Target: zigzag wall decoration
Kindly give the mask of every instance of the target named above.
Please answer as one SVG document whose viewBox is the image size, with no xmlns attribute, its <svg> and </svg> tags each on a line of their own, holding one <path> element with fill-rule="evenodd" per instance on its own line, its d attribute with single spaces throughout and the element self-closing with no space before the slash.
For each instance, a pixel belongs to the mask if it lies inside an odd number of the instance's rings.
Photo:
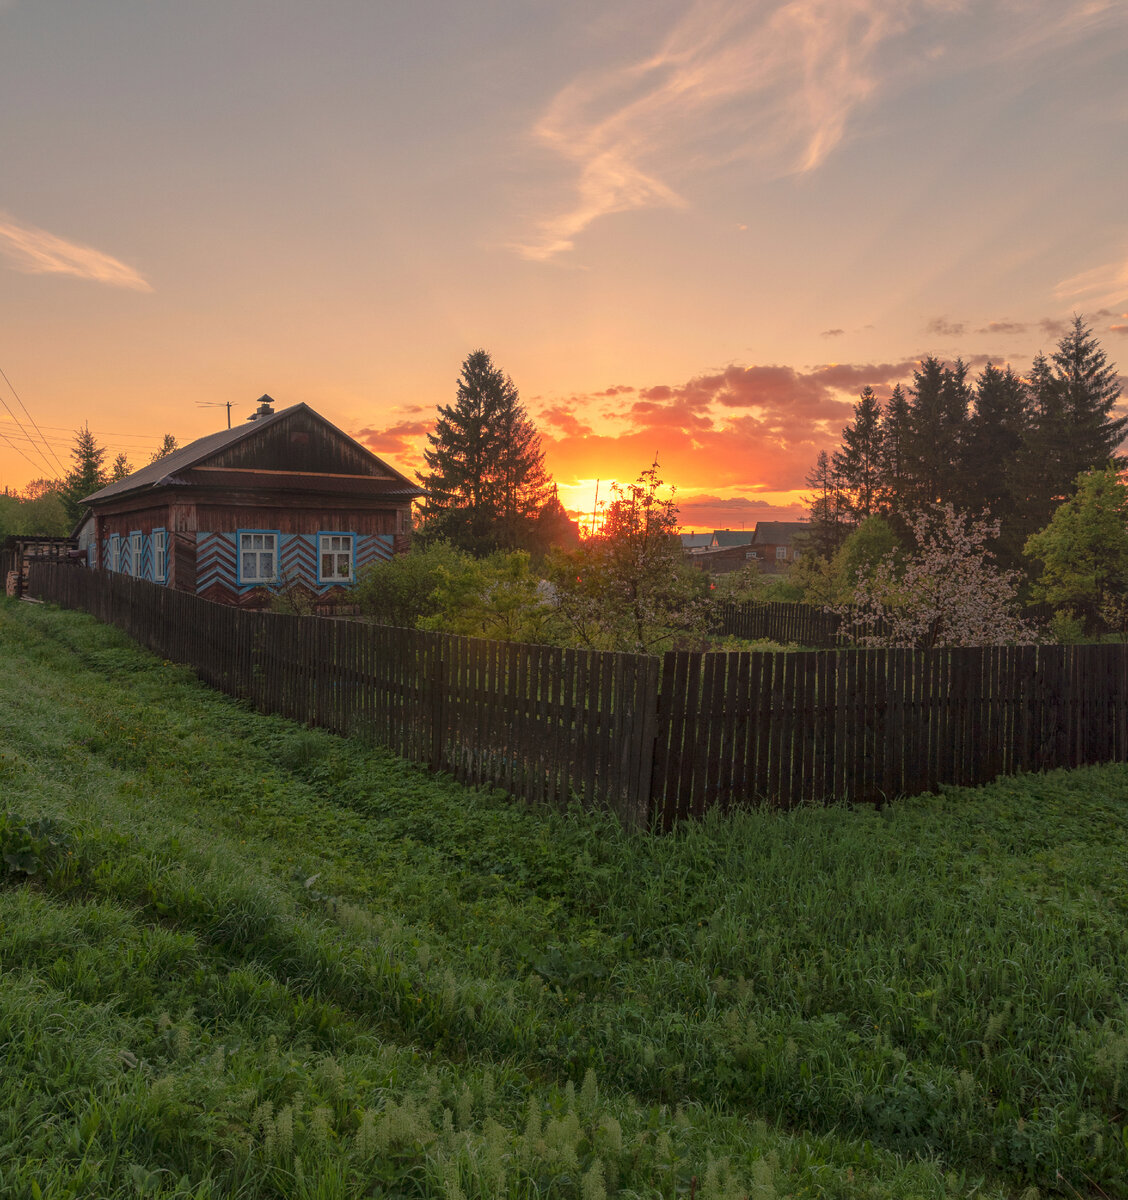
<svg viewBox="0 0 1128 1200">
<path fill-rule="evenodd" d="M 232 592 L 237 592 L 235 535 L 199 532 L 196 537 L 197 551 L 197 565 L 196 592 L 200 593 L 217 586 Z"/>
</svg>

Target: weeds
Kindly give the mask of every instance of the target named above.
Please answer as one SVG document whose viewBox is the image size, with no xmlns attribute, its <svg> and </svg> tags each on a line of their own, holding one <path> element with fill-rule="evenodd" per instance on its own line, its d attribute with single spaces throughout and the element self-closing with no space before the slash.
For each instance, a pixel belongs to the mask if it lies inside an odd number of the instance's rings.
<svg viewBox="0 0 1128 1200">
<path fill-rule="evenodd" d="M 0 635 L 17 668 L 0 681 L 0 774 L 7 808 L 0 847 L 38 858 L 34 875 L 4 867 L 0 915 L 0 1194 L 89 1195 L 792 1196 L 938 1196 L 1127 1188 L 1124 1100 L 1128 1087 L 1128 896 L 1120 868 L 1128 841 L 1125 768 L 1085 769 L 904 802 L 880 813 L 828 809 L 714 818 L 662 838 L 628 833 L 601 816 L 535 811 L 431 777 L 384 754 L 244 710 L 142 654 L 86 617 L 0 605 Z"/>
</svg>

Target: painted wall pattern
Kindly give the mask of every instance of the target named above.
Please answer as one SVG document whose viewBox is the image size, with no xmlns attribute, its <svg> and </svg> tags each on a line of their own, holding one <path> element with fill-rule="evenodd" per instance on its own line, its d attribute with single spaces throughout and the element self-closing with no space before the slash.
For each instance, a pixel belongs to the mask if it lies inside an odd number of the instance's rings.
<svg viewBox="0 0 1128 1200">
<path fill-rule="evenodd" d="M 237 534 L 199 532 L 197 536 L 197 592 L 202 594 L 216 587 L 241 597 L 255 590 L 262 584 L 238 583 Z M 341 583 L 318 583 L 318 550 L 316 534 L 280 534 L 279 539 L 279 562 L 281 579 L 287 584 L 301 584 L 317 595 L 325 595 Z M 356 536 L 354 543 L 354 575 L 373 562 L 391 558 L 394 538 L 389 534 Z"/>
<path fill-rule="evenodd" d="M 136 573 L 139 578 L 154 582 L 167 583 L 167 579 L 158 577 L 154 574 L 156 565 L 153 547 L 154 538 L 152 533 L 142 533 L 141 540 L 140 571 Z M 134 575 L 134 571 L 132 535 L 128 534 L 117 535 L 119 553 L 117 569 L 119 573 Z M 100 565 L 105 569 L 112 569 L 112 546 L 115 535 L 105 535 L 101 542 Z M 168 553 L 166 540 L 166 563 Z M 88 565 L 94 566 L 92 558 Z"/>
<path fill-rule="evenodd" d="M 237 535 L 232 533 L 198 532 L 196 536 L 196 592 L 209 598 L 227 602 L 247 597 L 261 588 L 261 583 L 238 583 Z M 318 583 L 318 551 L 317 534 L 280 534 L 279 539 L 279 562 L 282 580 L 289 585 L 299 583 L 318 596 L 324 596 L 343 585 L 339 582 Z M 359 535 L 354 538 L 354 575 L 372 563 L 389 559 L 393 552 L 393 534 Z M 168 583 L 168 578 L 154 580 L 153 534 L 143 534 L 140 577 L 152 581 Z M 132 575 L 131 542 L 129 534 L 118 538 L 119 554 L 118 571 Z M 102 540 L 101 564 L 108 569 L 112 561 L 111 550 L 112 534 Z"/>
</svg>

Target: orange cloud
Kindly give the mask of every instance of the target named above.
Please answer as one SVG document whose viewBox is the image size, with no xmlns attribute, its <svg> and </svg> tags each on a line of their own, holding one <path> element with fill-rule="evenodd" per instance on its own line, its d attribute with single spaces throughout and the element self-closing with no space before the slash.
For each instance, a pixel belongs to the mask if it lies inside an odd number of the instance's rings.
<svg viewBox="0 0 1128 1200">
<path fill-rule="evenodd" d="M 433 428 L 433 421 L 406 421 L 380 429 L 366 427 L 352 434 L 355 439 L 377 454 L 394 454 L 413 462 L 419 461 L 423 436 Z"/>
<path fill-rule="evenodd" d="M 101 251 L 63 239 L 44 230 L 19 224 L 8 214 L 0 212 L 0 253 L 9 260 L 14 269 L 27 274 L 62 274 L 118 287 L 147 292 L 152 291 L 151 285 L 134 269 Z"/>
<path fill-rule="evenodd" d="M 564 434 L 574 436 L 584 436 L 594 431 L 591 426 L 577 419 L 569 406 L 561 405 L 556 405 L 543 410 L 540 414 L 540 418 L 543 423 L 561 430 Z"/>
</svg>

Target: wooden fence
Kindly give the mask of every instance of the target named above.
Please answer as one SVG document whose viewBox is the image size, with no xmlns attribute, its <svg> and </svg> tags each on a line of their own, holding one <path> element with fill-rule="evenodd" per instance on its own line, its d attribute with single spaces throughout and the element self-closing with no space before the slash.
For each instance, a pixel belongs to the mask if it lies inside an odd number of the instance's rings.
<svg viewBox="0 0 1128 1200">
<path fill-rule="evenodd" d="M 1123 644 L 916 651 L 839 649 L 794 653 L 670 653 L 661 658 L 492 642 L 321 618 L 243 611 L 129 577 L 51 564 L 35 564 L 30 579 L 32 594 L 110 621 L 165 658 L 192 665 L 205 682 L 269 711 L 349 735 L 366 737 L 470 784 L 490 784 L 532 801 L 610 807 L 631 825 L 660 824 L 762 801 L 782 807 L 837 798 L 871 802 L 935 789 L 940 783 L 977 784 L 1003 774 L 1128 759 L 1128 647 Z"/>
</svg>

